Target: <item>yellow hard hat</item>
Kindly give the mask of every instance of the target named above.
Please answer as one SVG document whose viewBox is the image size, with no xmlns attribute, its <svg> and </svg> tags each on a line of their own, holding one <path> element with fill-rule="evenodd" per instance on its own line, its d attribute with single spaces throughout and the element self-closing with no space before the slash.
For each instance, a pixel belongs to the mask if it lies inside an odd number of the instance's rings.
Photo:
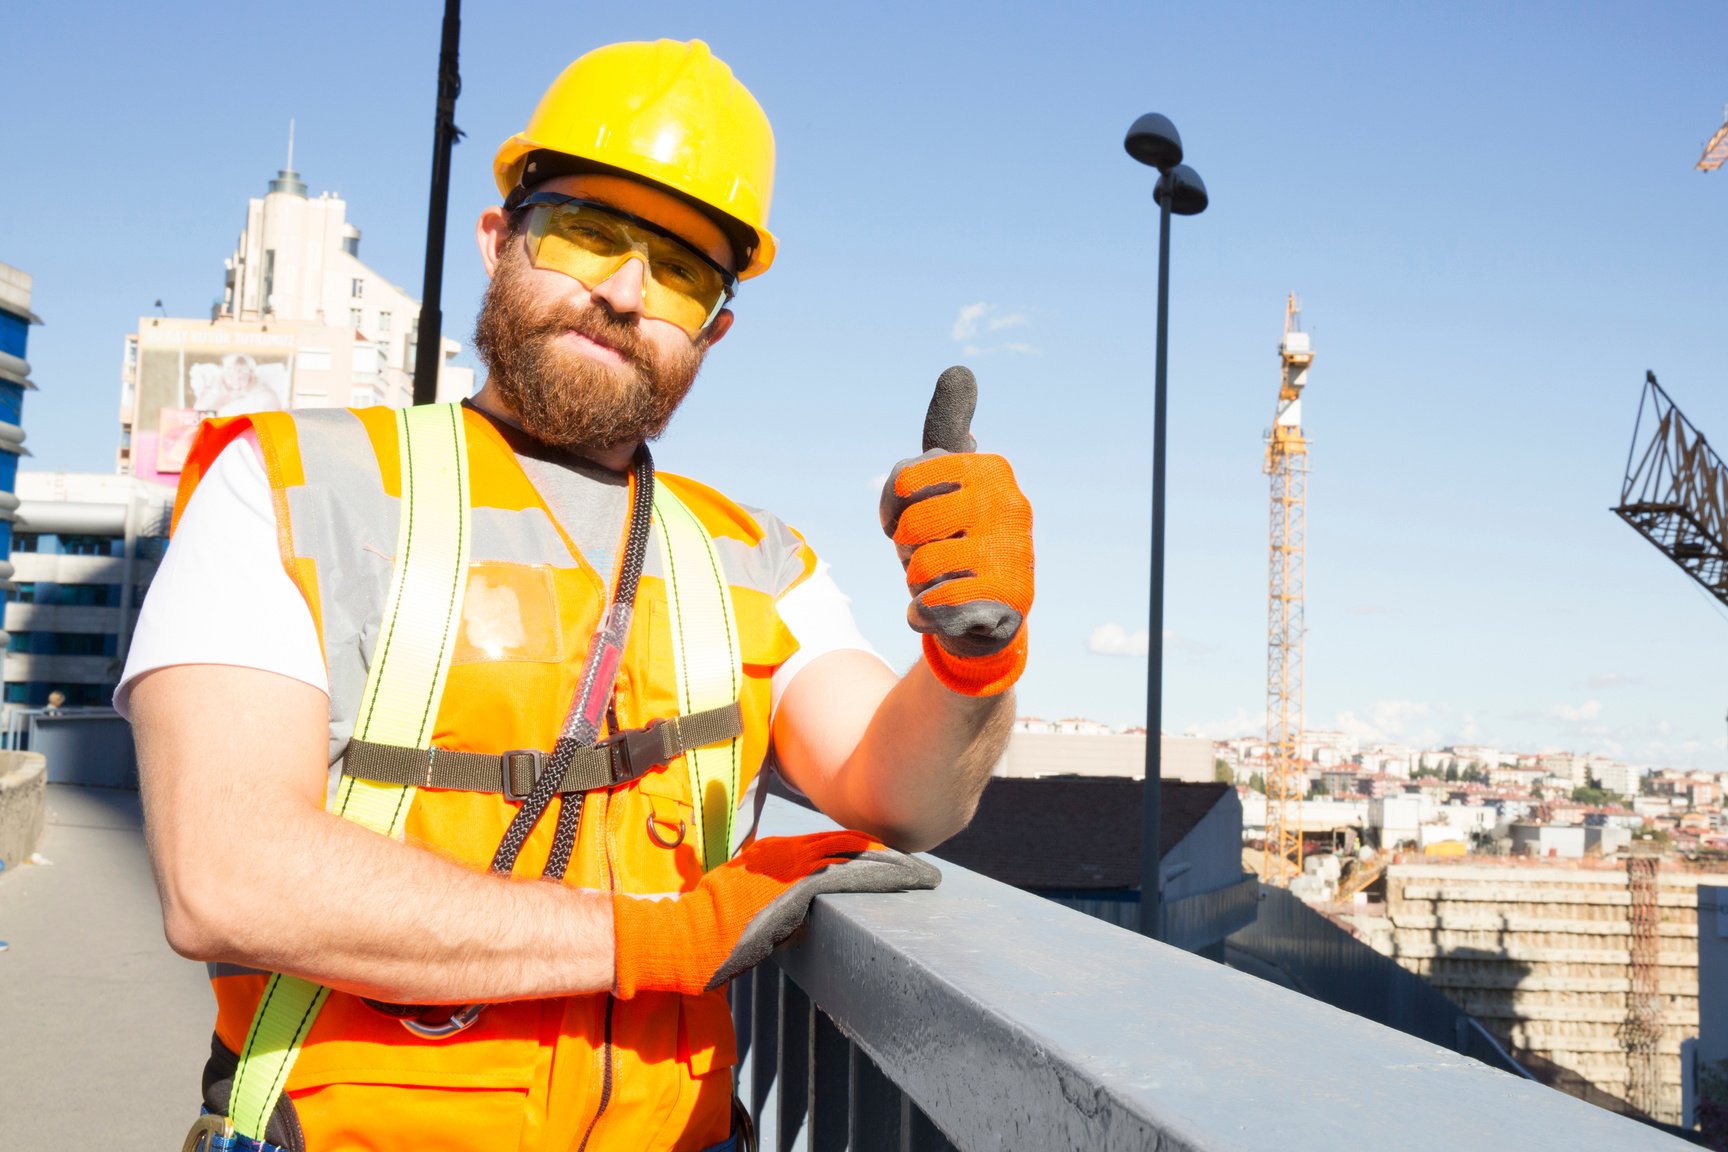
<svg viewBox="0 0 1728 1152">
<path fill-rule="evenodd" d="M 508 199 L 519 187 L 592 165 L 623 172 L 667 188 L 702 209 L 726 230 L 739 252 L 741 280 L 760 274 L 772 264 L 777 244 L 767 227 L 774 172 L 774 145 L 771 125 L 758 102 L 702 40 L 618 43 L 593 50 L 570 64 L 547 89 L 524 130 L 503 142 L 493 162 L 499 192 Z M 561 166 L 559 158 L 572 158 L 576 163 Z"/>
</svg>

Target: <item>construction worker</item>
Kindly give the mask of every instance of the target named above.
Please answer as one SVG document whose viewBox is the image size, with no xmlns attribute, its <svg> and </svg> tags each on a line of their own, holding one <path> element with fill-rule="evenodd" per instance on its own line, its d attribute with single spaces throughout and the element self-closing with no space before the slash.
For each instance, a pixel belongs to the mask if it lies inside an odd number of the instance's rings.
<svg viewBox="0 0 1728 1152">
<path fill-rule="evenodd" d="M 494 160 L 502 204 L 482 212 L 476 235 L 490 282 L 476 332 L 487 383 L 464 405 L 256 413 L 208 422 L 185 464 L 172 543 L 144 606 L 116 702 L 135 727 L 149 840 L 171 946 L 209 964 L 218 1015 L 192 1147 L 258 1149 L 732 1149 L 746 1146 L 731 1082 L 736 1050 L 724 988 L 797 928 L 817 892 L 934 888 L 937 870 L 913 856 L 964 827 L 1007 738 L 1032 595 L 1031 511 L 1000 456 L 938 449 L 896 467 L 882 496 L 883 523 L 904 562 L 924 658 L 898 678 L 863 640 L 824 565 L 784 523 L 683 477 L 655 473 L 646 444 L 664 429 L 709 349 L 730 331 L 735 284 L 769 269 L 773 140 L 762 108 L 702 42 L 660 42 L 604 46 L 573 62 Z M 772 744 L 779 772 L 849 832 L 758 839 L 761 763 Z"/>
</svg>

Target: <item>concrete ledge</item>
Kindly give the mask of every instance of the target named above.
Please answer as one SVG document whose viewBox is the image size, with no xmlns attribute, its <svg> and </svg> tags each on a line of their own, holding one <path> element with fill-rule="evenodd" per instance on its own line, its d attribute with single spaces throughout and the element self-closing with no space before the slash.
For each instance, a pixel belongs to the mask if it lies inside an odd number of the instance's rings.
<svg viewBox="0 0 1728 1152">
<path fill-rule="evenodd" d="M 0 864 L 10 869 L 27 860 L 35 850 L 44 830 L 47 771 L 46 758 L 37 752 L 0 751 Z"/>
</svg>

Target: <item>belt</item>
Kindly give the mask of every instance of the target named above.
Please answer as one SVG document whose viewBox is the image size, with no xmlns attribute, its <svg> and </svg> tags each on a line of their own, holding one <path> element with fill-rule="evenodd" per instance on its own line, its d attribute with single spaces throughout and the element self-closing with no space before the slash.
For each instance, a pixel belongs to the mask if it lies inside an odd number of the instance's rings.
<svg viewBox="0 0 1728 1152">
<path fill-rule="evenodd" d="M 356 739 L 350 741 L 343 763 L 343 775 L 384 783 L 447 790 L 498 793 L 517 803 L 527 796 L 544 770 L 547 754 L 537 749 L 510 750 L 499 755 L 393 746 Z M 691 749 L 729 741 L 743 733 L 740 705 L 736 701 L 715 709 L 656 721 L 641 729 L 629 729 L 604 738 L 593 747 L 576 749 L 558 793 L 579 793 L 619 786 Z"/>
</svg>

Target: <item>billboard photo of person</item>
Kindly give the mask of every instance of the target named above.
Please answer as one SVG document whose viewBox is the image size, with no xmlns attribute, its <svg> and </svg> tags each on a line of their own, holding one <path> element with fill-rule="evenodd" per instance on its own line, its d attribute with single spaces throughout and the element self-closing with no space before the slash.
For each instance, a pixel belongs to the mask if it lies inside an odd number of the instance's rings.
<svg viewBox="0 0 1728 1152">
<path fill-rule="evenodd" d="M 288 408 L 293 361 L 291 348 L 236 351 L 182 346 L 149 346 L 141 350 L 134 410 L 131 466 L 134 476 L 172 484 L 182 467 L 201 419 Z M 174 340 L 180 333 L 168 332 L 157 339 Z"/>
<path fill-rule="evenodd" d="M 196 410 L 213 416 L 228 416 L 286 408 L 288 387 L 288 366 L 284 360 L 261 365 L 251 354 L 236 352 L 223 355 L 219 363 L 190 363 L 187 372 Z"/>
</svg>

